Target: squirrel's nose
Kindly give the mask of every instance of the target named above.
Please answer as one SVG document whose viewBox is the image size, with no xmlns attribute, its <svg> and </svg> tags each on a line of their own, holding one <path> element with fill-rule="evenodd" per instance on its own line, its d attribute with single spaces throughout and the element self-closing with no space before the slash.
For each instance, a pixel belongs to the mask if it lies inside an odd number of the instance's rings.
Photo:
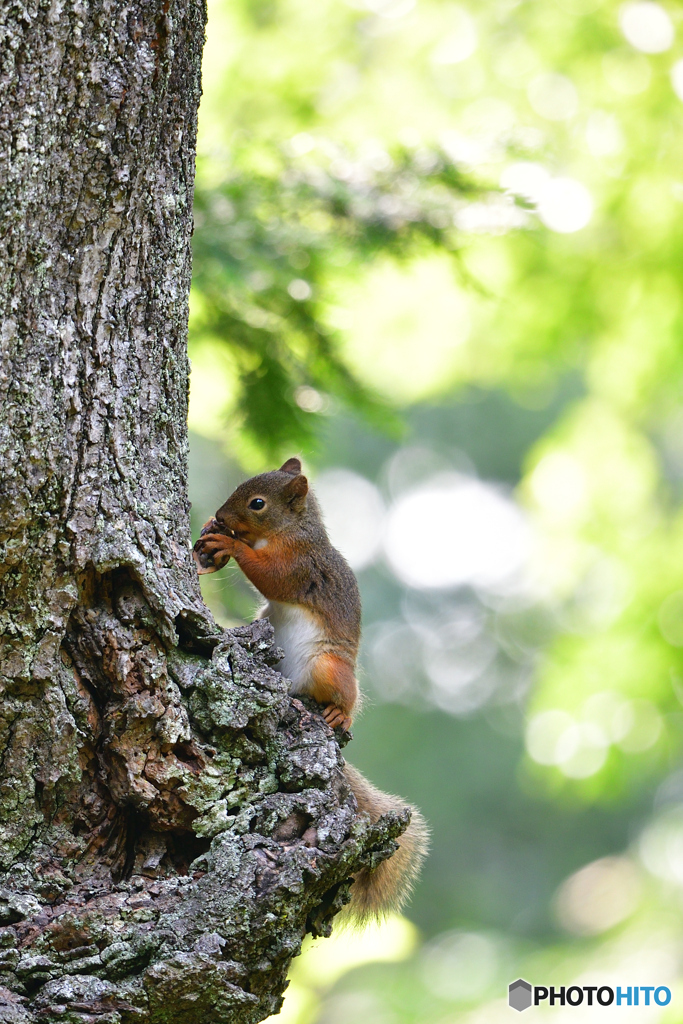
<svg viewBox="0 0 683 1024">
<path fill-rule="evenodd" d="M 219 509 L 215 516 L 215 520 L 224 532 L 233 537 L 237 537 L 236 531 L 229 525 L 227 516 Z"/>
</svg>

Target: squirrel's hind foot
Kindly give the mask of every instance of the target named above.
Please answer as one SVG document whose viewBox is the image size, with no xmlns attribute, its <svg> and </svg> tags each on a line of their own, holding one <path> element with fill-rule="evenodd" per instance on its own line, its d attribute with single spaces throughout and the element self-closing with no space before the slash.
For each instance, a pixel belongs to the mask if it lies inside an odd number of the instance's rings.
<svg viewBox="0 0 683 1024">
<path fill-rule="evenodd" d="M 330 703 L 323 712 L 323 717 L 329 726 L 334 729 L 340 727 L 345 731 L 349 731 L 352 723 L 352 719 L 344 713 L 342 709 Z"/>
</svg>

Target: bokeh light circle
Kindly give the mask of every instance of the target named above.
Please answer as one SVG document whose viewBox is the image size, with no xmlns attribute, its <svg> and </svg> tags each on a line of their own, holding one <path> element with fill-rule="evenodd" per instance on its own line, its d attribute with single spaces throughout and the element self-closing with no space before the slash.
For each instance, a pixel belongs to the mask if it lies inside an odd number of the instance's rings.
<svg viewBox="0 0 683 1024">
<path fill-rule="evenodd" d="M 521 510 L 497 488 L 472 478 L 453 473 L 445 473 L 432 478 L 422 486 L 399 498 L 390 511 L 384 545 L 389 564 L 399 579 L 411 586 L 421 588 L 446 588 L 469 584 L 487 589 L 504 586 L 523 570 L 529 553 L 530 531 Z"/>
</svg>

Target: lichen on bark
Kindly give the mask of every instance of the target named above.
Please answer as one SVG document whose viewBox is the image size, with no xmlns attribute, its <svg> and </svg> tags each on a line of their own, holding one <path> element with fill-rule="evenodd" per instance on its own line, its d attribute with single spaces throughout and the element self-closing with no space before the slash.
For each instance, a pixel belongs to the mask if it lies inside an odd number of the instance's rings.
<svg viewBox="0 0 683 1024">
<path fill-rule="evenodd" d="M 356 870 L 391 854 L 406 821 L 390 814 L 375 825 L 359 816 L 341 772 L 341 749 L 314 705 L 288 696 L 267 621 L 223 632 L 203 605 L 190 555 L 186 420 L 188 367 L 186 341 L 194 151 L 205 13 L 202 0 L 18 0 L 0 9 L 0 480 L 0 1022 L 152 1022 L 237 1024 L 261 1020 L 280 1006 L 287 970 L 306 932 L 327 934 Z"/>
</svg>

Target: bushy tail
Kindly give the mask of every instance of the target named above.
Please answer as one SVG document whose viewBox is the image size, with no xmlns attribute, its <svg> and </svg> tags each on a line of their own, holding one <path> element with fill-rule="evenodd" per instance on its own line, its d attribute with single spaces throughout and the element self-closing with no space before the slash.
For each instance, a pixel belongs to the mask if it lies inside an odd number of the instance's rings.
<svg viewBox="0 0 683 1024">
<path fill-rule="evenodd" d="M 357 769 L 347 763 L 344 768 L 344 775 L 357 801 L 359 812 L 367 813 L 373 823 L 388 812 L 401 812 L 408 808 L 412 815 L 407 829 L 398 839 L 398 850 L 389 858 L 380 862 L 374 869 L 364 868 L 356 875 L 351 888 L 351 902 L 348 909 L 351 916 L 359 923 L 364 923 L 373 918 L 380 918 L 392 911 L 398 911 L 409 897 L 429 848 L 429 829 L 420 811 L 399 797 L 384 793 L 371 784 Z"/>
</svg>

